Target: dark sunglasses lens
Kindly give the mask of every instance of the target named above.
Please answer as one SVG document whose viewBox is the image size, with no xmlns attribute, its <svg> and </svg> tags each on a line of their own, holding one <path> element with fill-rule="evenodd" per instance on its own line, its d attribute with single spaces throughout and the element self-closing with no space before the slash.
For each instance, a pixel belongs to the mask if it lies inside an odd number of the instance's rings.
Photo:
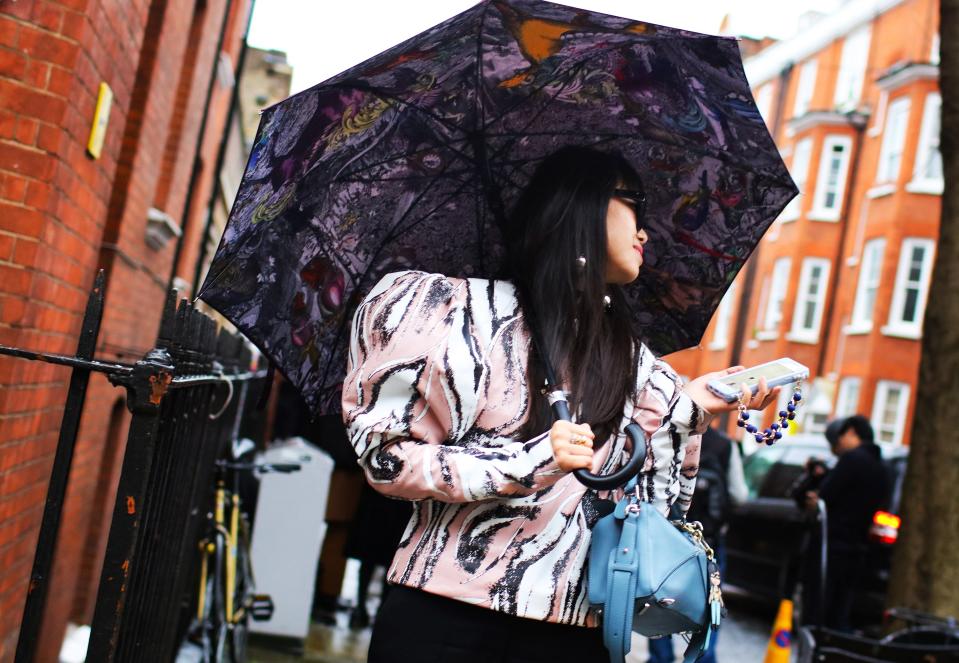
<svg viewBox="0 0 959 663">
<path fill-rule="evenodd" d="M 630 203 L 633 209 L 637 219 L 637 223 L 641 222 L 644 216 L 646 208 L 646 202 L 645 195 L 641 192 L 621 189 L 617 189 L 615 193 L 620 198 Z"/>
</svg>

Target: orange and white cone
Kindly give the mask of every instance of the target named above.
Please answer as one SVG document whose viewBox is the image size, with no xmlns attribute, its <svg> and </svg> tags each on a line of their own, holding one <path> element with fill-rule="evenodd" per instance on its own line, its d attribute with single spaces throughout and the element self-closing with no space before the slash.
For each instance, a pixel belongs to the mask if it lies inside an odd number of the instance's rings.
<svg viewBox="0 0 959 663">
<path fill-rule="evenodd" d="M 784 598 L 780 604 L 776 618 L 774 623 L 763 663 L 789 663 L 790 659 L 792 636 L 793 601 Z"/>
</svg>

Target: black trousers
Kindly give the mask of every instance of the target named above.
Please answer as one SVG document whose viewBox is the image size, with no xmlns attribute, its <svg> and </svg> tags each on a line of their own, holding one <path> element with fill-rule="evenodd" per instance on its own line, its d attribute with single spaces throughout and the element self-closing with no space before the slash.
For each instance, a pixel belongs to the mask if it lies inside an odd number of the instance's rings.
<svg viewBox="0 0 959 663">
<path fill-rule="evenodd" d="M 608 663 L 609 656 L 603 643 L 601 629 L 564 625 L 513 616 L 402 586 L 394 586 L 378 611 L 371 639 L 368 663 L 560 663 Z"/>
</svg>

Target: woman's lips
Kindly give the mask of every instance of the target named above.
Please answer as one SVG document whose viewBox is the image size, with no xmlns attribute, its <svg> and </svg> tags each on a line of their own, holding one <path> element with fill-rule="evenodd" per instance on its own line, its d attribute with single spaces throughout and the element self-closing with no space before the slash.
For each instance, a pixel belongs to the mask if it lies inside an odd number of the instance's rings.
<svg viewBox="0 0 959 663">
<path fill-rule="evenodd" d="M 637 246 L 632 247 L 642 256 L 644 253 L 644 251 L 642 247 L 637 245 Z"/>
</svg>

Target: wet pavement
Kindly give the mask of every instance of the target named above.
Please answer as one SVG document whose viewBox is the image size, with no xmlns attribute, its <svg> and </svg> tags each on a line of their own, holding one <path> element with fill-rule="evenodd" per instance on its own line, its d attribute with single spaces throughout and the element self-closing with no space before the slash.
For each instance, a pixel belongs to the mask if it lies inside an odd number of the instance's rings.
<svg viewBox="0 0 959 663">
<path fill-rule="evenodd" d="M 351 630 L 348 626 L 349 610 L 336 612 L 336 625 L 312 624 L 307 638 L 301 647 L 260 640 L 251 642 L 247 660 L 251 663 L 365 663 L 371 629 Z M 733 594 L 726 597 L 730 615 L 724 620 L 716 658 L 722 663 L 759 663 L 763 660 L 770 631 L 775 614 L 775 607 L 756 604 L 744 597 Z M 626 663 L 646 663 L 648 656 L 646 639 L 634 635 L 632 651 L 626 658 Z M 379 602 L 377 577 L 374 581 L 368 606 L 373 615 Z M 679 662 L 686 645 L 677 637 L 673 648 Z M 350 565 L 344 587 L 349 587 L 355 578 L 356 568 Z M 344 591 L 343 603 L 355 605 L 355 596 Z"/>
</svg>

